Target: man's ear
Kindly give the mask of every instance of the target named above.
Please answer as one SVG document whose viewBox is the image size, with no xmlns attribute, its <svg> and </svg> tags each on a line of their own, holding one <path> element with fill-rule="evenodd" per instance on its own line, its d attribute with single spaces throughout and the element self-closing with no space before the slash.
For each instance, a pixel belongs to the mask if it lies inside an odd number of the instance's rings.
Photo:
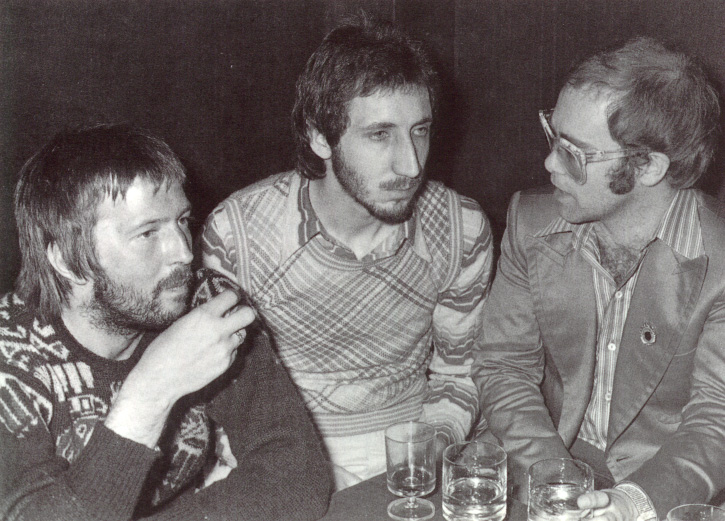
<svg viewBox="0 0 725 521">
<path fill-rule="evenodd" d="M 65 278 L 78 285 L 83 285 L 87 283 L 87 280 L 76 275 L 69 269 L 57 244 L 58 243 L 52 242 L 48 246 L 46 252 L 47 257 L 50 263 L 57 273 L 64 278 Z"/>
<path fill-rule="evenodd" d="M 327 160 L 331 158 L 332 154 L 332 150 L 327 141 L 326 137 L 315 128 L 310 128 L 308 132 L 310 145 L 315 154 L 323 160 Z"/>
<path fill-rule="evenodd" d="M 667 155 L 659 152 L 650 152 L 648 155 L 648 162 L 638 168 L 638 178 L 641 183 L 646 186 L 654 186 L 661 182 L 665 177 L 670 165 L 670 160 Z"/>
</svg>

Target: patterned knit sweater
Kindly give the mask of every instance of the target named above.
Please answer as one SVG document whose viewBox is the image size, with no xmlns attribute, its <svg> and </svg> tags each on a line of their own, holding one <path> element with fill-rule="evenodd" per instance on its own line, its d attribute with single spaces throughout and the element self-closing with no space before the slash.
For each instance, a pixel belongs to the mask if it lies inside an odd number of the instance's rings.
<svg viewBox="0 0 725 521">
<path fill-rule="evenodd" d="M 309 202 L 309 182 L 294 171 L 277 175 L 230 195 L 209 217 L 202 238 L 204 264 L 235 278 L 251 297 L 272 333 L 277 351 L 295 381 L 323 436 L 343 436 L 379 430 L 396 421 L 420 418 L 433 424 L 453 442 L 467 436 L 478 417 L 478 397 L 469 375 L 473 352 L 480 337 L 480 311 L 488 291 L 492 259 L 492 244 L 489 223 L 475 202 L 431 181 L 417 203 L 416 214 L 362 260 L 327 234 Z"/>
<path fill-rule="evenodd" d="M 102 424 L 124 379 L 141 356 L 153 337 L 146 334 L 130 359 L 112 362 L 88 351 L 76 342 L 61 322 L 43 323 L 13 293 L 0 298 L 0 497 L 0 518 L 4 520 L 124 520 L 152 514 L 154 519 L 314 519 L 324 512 L 330 483 L 319 443 L 302 403 L 284 370 L 279 367 L 263 333 L 252 335 L 246 356 L 239 356 L 233 368 L 211 386 L 176 403 L 156 451 L 119 436 Z M 213 422 L 227 430 L 233 452 L 240 465 L 224 480 L 195 494 L 203 478 L 202 466 L 210 460 Z M 227 280 L 205 269 L 194 299 L 199 304 L 230 285 Z M 285 490 L 289 504 L 271 505 L 265 496 Z M 287 484 L 288 464 L 296 465 L 299 483 Z"/>
<path fill-rule="evenodd" d="M 7 294 L 0 301 L 0 417 L 4 457 L 10 457 L 9 447 L 22 448 L 23 457 L 3 466 L 3 485 L 21 478 L 26 471 L 52 474 L 76 463 L 82 466 L 85 462 L 80 457 L 98 425 L 103 423 L 121 385 L 152 339 L 152 335 L 146 335 L 129 359 L 121 361 L 107 360 L 85 349 L 71 336 L 61 321 L 45 323 L 38 318 L 13 294 Z M 159 457 L 135 447 L 130 451 L 143 462 L 142 467 L 151 477 L 143 502 L 159 504 L 191 483 L 193 477 L 198 476 L 206 458 L 210 440 L 209 421 L 203 408 L 197 406 L 183 411 L 175 410 L 159 446 Z M 50 448 L 56 458 L 33 457 L 25 452 L 29 442 L 39 443 L 44 452 Z M 95 482 L 78 484 L 84 487 L 96 487 L 102 469 L 95 469 L 95 473 L 85 473 Z M 50 466 L 46 472 L 31 467 L 39 464 Z M 104 436 L 114 438 L 107 431 Z M 138 480 L 144 481 L 143 473 Z M 127 445 L 119 440 L 119 445 Z"/>
</svg>

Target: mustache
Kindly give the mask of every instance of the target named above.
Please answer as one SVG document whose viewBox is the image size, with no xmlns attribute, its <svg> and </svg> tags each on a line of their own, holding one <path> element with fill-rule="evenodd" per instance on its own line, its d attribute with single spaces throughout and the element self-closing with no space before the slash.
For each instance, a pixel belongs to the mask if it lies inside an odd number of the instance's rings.
<svg viewBox="0 0 725 521">
<path fill-rule="evenodd" d="M 422 178 L 410 179 L 403 178 L 384 182 L 380 184 L 379 188 L 383 190 L 408 190 L 412 189 L 417 188 L 422 184 L 423 180 Z"/>
<path fill-rule="evenodd" d="M 167 289 L 175 289 L 181 287 L 190 288 L 193 278 L 191 267 L 183 267 L 177 269 L 159 283 L 157 287 L 158 292 Z"/>
</svg>

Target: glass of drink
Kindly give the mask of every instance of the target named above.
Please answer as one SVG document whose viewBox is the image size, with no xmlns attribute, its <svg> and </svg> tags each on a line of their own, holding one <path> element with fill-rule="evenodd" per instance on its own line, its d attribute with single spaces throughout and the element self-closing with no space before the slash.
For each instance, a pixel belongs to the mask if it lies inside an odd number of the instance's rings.
<svg viewBox="0 0 725 521">
<path fill-rule="evenodd" d="M 686 504 L 674 508 L 667 514 L 667 521 L 725 521 L 725 509 L 714 506 L 702 504 Z"/>
<path fill-rule="evenodd" d="M 435 513 L 435 507 L 430 501 L 419 498 L 433 492 L 436 478 L 435 473 L 436 458 L 435 429 L 426 423 L 411 421 L 406 421 L 389 426 L 385 432 L 385 437 L 387 472 L 387 485 L 390 492 L 403 497 L 388 504 L 388 515 L 397 521 L 422 520 L 430 519 Z"/>
<path fill-rule="evenodd" d="M 507 483 L 507 455 L 500 446 L 484 442 L 473 441 L 448 445 L 443 454 L 443 496 L 442 505 L 444 518 L 449 521 L 502 521 L 506 515 Z"/>
<path fill-rule="evenodd" d="M 591 514 L 591 509 L 580 509 L 577 505 L 577 498 L 582 494 L 593 490 L 593 471 L 586 463 L 577 460 L 561 458 L 541 460 L 530 467 L 528 473 L 528 521 L 577 521 Z"/>
</svg>

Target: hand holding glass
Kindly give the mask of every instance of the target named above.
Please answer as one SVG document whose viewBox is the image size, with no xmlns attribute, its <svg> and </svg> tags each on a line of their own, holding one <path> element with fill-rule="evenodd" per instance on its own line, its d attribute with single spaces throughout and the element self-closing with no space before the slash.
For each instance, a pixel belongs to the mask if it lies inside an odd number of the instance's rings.
<svg viewBox="0 0 725 521">
<path fill-rule="evenodd" d="M 593 490 L 593 471 L 586 463 L 571 459 L 557 458 L 540 461 L 530 466 L 528 473 L 528 521 L 576 521 L 586 517 L 591 513 L 591 509 L 578 509 L 577 499 L 580 495 Z"/>
<path fill-rule="evenodd" d="M 409 421 L 392 425 L 386 429 L 385 434 L 387 473 L 387 484 L 389 491 L 404 498 L 391 502 L 388 506 L 388 513 L 391 518 L 399 521 L 422 520 L 430 519 L 435 513 L 435 506 L 429 501 L 417 498 L 431 493 L 435 487 L 435 466 L 436 462 L 435 441 L 435 428 L 422 422 Z"/>
<path fill-rule="evenodd" d="M 491 443 L 473 441 L 453 444 L 447 447 L 443 454 L 443 515 L 447 521 L 502 521 L 506 515 L 507 483 L 507 455 L 503 449 Z"/>
<path fill-rule="evenodd" d="M 686 504 L 674 508 L 667 514 L 667 521 L 725 521 L 725 510 L 721 508 L 714 506 L 702 504 Z"/>
</svg>

